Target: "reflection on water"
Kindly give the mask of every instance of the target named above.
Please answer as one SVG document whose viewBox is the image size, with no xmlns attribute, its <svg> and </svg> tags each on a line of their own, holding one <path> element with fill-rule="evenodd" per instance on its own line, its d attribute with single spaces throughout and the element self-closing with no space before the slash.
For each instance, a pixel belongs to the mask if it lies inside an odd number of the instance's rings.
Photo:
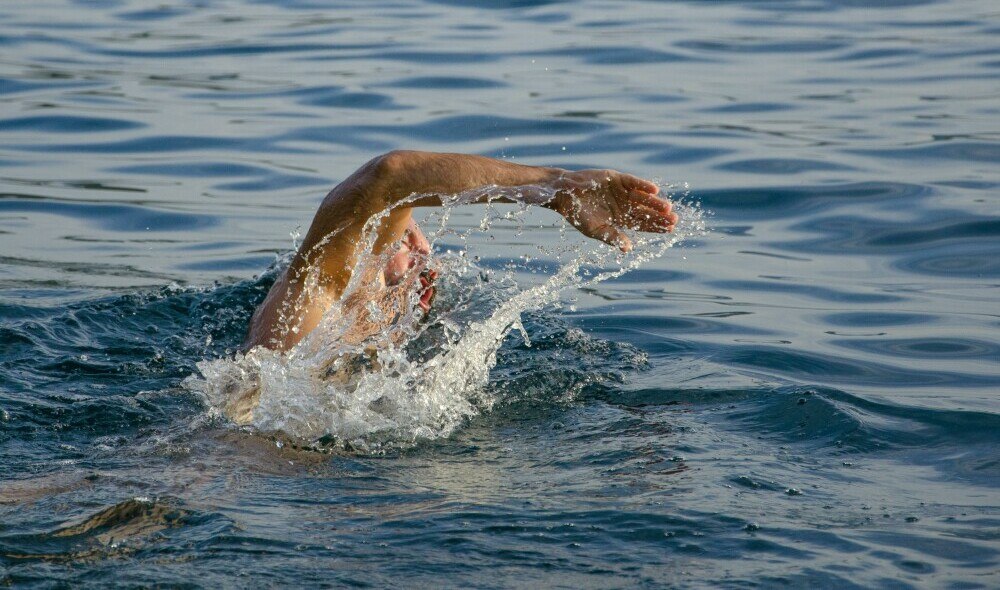
<svg viewBox="0 0 1000 590">
<path fill-rule="evenodd" d="M 995 9 L 982 0 L 694 2 L 409 1 L 398 3 L 215 0 L 162 5 L 54 0 L 0 8 L 0 581 L 26 583 L 307 585 L 604 586 L 996 586 L 997 384 L 997 136 Z M 455 423 L 449 436 L 370 455 L 313 445 L 286 433 L 246 431 L 209 415 L 200 397 L 181 385 L 201 362 L 232 356 L 295 231 L 306 225 L 325 190 L 378 152 L 396 148 L 470 152 L 540 165 L 613 167 L 691 188 L 690 198 L 712 213 L 712 231 L 621 277 L 565 292 L 562 308 L 522 314 L 530 346 L 516 330 L 503 342 L 484 388 L 494 404 Z M 469 238 L 441 235 L 437 253 L 464 251 L 483 273 L 510 272 L 523 287 L 541 284 L 567 262 L 560 226 L 547 212 L 531 211 L 518 223 L 480 229 L 483 209 L 457 208 L 447 226 Z"/>
</svg>

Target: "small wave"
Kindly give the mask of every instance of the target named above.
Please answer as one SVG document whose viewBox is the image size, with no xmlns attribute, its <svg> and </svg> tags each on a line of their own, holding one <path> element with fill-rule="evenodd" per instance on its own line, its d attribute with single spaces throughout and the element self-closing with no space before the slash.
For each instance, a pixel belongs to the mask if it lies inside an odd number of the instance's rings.
<svg viewBox="0 0 1000 590">
<path fill-rule="evenodd" d="M 39 534 L 24 534 L 0 536 L 0 556 L 13 561 L 34 561 L 65 562 L 97 560 L 134 553 L 143 546 L 156 541 L 157 534 L 172 529 L 194 527 L 209 525 L 213 531 L 231 528 L 232 522 L 219 514 L 202 514 L 183 507 L 173 500 L 136 497 L 112 505 L 73 523 L 65 524 Z"/>
<path fill-rule="evenodd" d="M 737 392 L 729 406 L 721 411 L 722 416 L 761 436 L 792 444 L 815 453 L 832 453 L 838 455 L 866 454 L 875 452 L 906 457 L 908 463 L 928 464 L 970 482 L 988 482 L 997 475 L 997 464 L 989 450 L 997 445 L 1000 420 L 996 414 L 965 410 L 949 410 L 924 408 L 885 401 L 873 401 L 831 388 L 784 387 L 754 394 L 748 391 Z"/>
<path fill-rule="evenodd" d="M 59 441 L 46 448 L 51 457 L 76 459 L 80 453 L 73 448 L 86 448 L 95 443 L 100 448 L 112 448 L 150 426 L 163 427 L 182 416 L 201 412 L 200 403 L 190 395 L 175 395 L 179 381 L 188 376 L 195 362 L 208 356 L 228 355 L 239 346 L 254 306 L 263 298 L 274 277 L 266 273 L 258 279 L 204 288 L 169 286 L 154 291 L 130 293 L 49 306 L 0 302 L 0 311 L 7 320 L 0 332 L 0 365 L 6 385 L 0 393 L 0 419 L 4 435 L 36 441 L 54 437 Z M 0 461 L 25 461 L 26 446 L 15 444 L 0 451 Z"/>
</svg>

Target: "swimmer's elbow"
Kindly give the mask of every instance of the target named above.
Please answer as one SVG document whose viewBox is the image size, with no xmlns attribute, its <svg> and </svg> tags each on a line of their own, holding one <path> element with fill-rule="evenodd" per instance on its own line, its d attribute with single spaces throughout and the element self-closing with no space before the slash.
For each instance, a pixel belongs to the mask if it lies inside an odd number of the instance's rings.
<svg viewBox="0 0 1000 590">
<path fill-rule="evenodd" d="M 334 211 L 346 205 L 351 207 L 350 214 L 356 217 L 369 210 L 371 202 L 378 202 L 385 198 L 390 198 L 390 202 L 383 204 L 368 212 L 373 214 L 382 208 L 382 205 L 392 205 L 391 196 L 399 190 L 399 186 L 412 167 L 412 160 L 415 152 L 404 150 L 392 150 L 371 159 L 358 169 L 350 176 L 328 193 L 320 209 L 320 214 L 328 216 Z M 344 215 L 340 212 L 334 215 Z"/>
<path fill-rule="evenodd" d="M 401 200 L 416 192 L 424 192 L 427 186 L 425 169 L 433 159 L 429 153 L 409 150 L 392 150 L 374 158 L 364 167 L 364 175 L 358 186 L 377 200 L 386 199 L 385 206 L 395 206 Z"/>
<path fill-rule="evenodd" d="M 372 174 L 380 179 L 388 179 L 397 178 L 406 174 L 411 167 L 412 163 L 417 157 L 419 152 L 408 150 L 393 150 L 380 155 L 369 162 L 370 172 Z"/>
</svg>

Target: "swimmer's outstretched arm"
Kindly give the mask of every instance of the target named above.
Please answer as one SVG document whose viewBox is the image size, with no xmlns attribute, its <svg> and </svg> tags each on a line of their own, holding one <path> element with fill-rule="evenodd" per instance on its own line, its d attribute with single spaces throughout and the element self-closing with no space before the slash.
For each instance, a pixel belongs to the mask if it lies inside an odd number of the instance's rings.
<svg viewBox="0 0 1000 590">
<path fill-rule="evenodd" d="M 533 186 L 545 189 L 535 203 L 559 213 L 584 234 L 627 251 L 632 247 L 622 228 L 661 233 L 671 231 L 677 219 L 668 202 L 657 197 L 658 186 L 645 180 L 611 170 L 568 171 L 556 168 L 527 166 L 480 156 L 409 151 L 393 151 L 372 159 L 331 191 L 323 201 L 299 249 L 285 273 L 277 280 L 264 303 L 256 311 L 245 343 L 248 348 L 259 344 L 287 350 L 317 325 L 324 312 L 343 292 L 357 263 L 357 247 L 367 221 L 389 209 L 393 210 L 379 226 L 374 252 L 378 254 L 401 239 L 411 218 L 411 206 L 439 206 L 448 196 L 487 186 L 512 187 Z M 292 313 L 297 330 L 281 329 L 281 315 L 287 324 L 289 312 L 287 302 L 294 302 Z"/>
<path fill-rule="evenodd" d="M 555 211 L 565 217 L 584 234 L 627 250 L 632 246 L 621 229 L 626 227 L 643 231 L 663 232 L 671 230 L 677 219 L 667 201 L 657 198 L 658 185 L 633 176 L 610 170 L 587 170 L 572 172 L 557 168 L 527 166 L 480 156 L 409 151 L 393 151 L 372 160 L 330 193 L 316 216 L 316 238 L 327 235 L 341 217 L 339 209 L 346 204 L 352 208 L 356 220 L 363 221 L 406 200 L 400 216 L 412 206 L 440 206 L 442 197 L 492 185 L 501 187 L 532 186 L 551 189 L 554 196 L 535 203 Z M 414 194 L 424 196 L 410 201 Z"/>
</svg>

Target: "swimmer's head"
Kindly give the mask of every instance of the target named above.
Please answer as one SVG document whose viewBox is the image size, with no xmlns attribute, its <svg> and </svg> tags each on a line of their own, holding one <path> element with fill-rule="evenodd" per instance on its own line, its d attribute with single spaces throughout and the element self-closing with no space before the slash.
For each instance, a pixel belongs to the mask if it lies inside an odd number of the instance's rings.
<svg viewBox="0 0 1000 590">
<path fill-rule="evenodd" d="M 419 298 L 418 304 L 425 313 L 429 312 L 436 294 L 436 290 L 433 284 L 437 277 L 437 271 L 428 268 L 422 271 L 419 278 L 420 283 L 418 292 Z"/>
<path fill-rule="evenodd" d="M 435 293 L 433 283 L 437 277 L 437 272 L 427 267 L 430 261 L 431 247 L 425 236 L 415 222 L 411 219 L 404 236 L 400 242 L 397 250 L 389 259 L 383 272 L 386 286 L 394 286 L 407 281 L 415 276 L 414 284 L 419 298 L 418 304 L 425 313 L 430 309 Z"/>
</svg>

